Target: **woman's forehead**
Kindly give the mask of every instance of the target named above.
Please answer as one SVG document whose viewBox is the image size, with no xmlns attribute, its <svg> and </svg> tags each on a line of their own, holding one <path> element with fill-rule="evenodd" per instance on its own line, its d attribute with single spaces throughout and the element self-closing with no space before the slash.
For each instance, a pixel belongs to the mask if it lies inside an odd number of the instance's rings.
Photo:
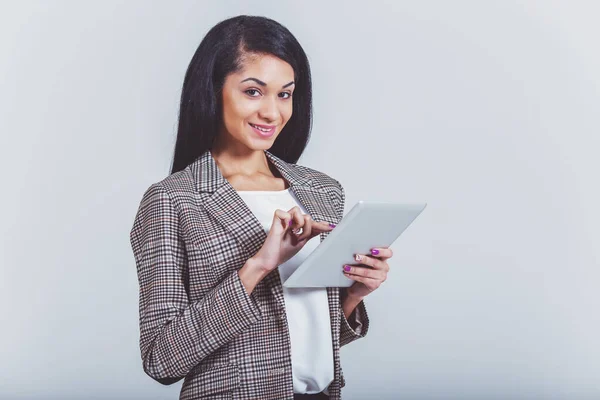
<svg viewBox="0 0 600 400">
<path fill-rule="evenodd" d="M 234 74 L 241 79 L 241 80 L 252 77 L 260 80 L 268 85 L 282 85 L 294 80 L 294 72 L 291 65 L 277 57 L 267 54 L 252 55 L 244 58 L 241 63 L 241 69 Z"/>
</svg>

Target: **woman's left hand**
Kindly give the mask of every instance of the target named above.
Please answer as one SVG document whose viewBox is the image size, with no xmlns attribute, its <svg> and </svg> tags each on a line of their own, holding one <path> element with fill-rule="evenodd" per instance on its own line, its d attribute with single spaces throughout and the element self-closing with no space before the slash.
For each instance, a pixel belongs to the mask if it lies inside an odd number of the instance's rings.
<svg viewBox="0 0 600 400">
<path fill-rule="evenodd" d="M 386 260 L 392 257 L 394 252 L 389 248 L 372 248 L 371 255 L 355 254 L 355 260 L 361 264 L 357 265 L 344 265 L 344 275 L 356 281 L 351 287 L 347 288 L 347 295 L 356 299 L 362 299 L 375 290 L 387 279 L 387 275 L 389 270 L 389 266 Z"/>
</svg>

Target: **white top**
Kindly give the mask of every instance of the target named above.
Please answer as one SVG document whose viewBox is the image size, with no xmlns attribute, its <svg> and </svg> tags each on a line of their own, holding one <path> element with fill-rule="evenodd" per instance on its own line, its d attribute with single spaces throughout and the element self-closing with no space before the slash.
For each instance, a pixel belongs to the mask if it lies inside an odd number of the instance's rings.
<svg viewBox="0 0 600 400">
<path fill-rule="evenodd" d="M 333 350 L 329 308 L 326 288 L 283 288 L 284 299 L 291 344 L 291 351 L 294 393 L 318 393 L 326 390 L 334 378 Z M 297 205 L 303 214 L 308 213 L 290 189 L 278 191 L 236 191 L 261 223 L 266 233 L 270 230 L 275 210 L 279 209 L 287 211 Z M 309 240 L 299 252 L 286 262 L 278 267 L 282 283 L 291 275 L 302 262 L 320 243 L 320 238 L 318 234 Z"/>
</svg>

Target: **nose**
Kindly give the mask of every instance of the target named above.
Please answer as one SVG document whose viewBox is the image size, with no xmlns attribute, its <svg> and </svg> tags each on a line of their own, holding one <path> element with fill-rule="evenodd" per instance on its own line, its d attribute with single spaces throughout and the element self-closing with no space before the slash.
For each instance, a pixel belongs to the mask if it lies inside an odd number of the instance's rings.
<svg viewBox="0 0 600 400">
<path fill-rule="evenodd" d="M 277 105 L 276 100 L 269 96 L 265 96 L 262 101 L 261 106 L 259 110 L 259 116 L 263 119 L 272 122 L 277 120 L 279 116 L 279 111 Z"/>
</svg>

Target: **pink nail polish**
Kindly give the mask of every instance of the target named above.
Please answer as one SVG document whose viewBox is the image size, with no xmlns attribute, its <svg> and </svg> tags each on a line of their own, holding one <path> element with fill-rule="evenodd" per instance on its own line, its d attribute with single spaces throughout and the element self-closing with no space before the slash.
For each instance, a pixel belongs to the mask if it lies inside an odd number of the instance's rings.
<svg viewBox="0 0 600 400">
<path fill-rule="evenodd" d="M 375 249 L 371 249 L 371 253 L 374 255 L 378 255 L 379 254 L 379 250 Z"/>
<path fill-rule="evenodd" d="M 350 272 L 351 267 L 349 265 L 345 265 L 344 268 L 344 270 L 348 272 L 349 270 Z"/>
</svg>

